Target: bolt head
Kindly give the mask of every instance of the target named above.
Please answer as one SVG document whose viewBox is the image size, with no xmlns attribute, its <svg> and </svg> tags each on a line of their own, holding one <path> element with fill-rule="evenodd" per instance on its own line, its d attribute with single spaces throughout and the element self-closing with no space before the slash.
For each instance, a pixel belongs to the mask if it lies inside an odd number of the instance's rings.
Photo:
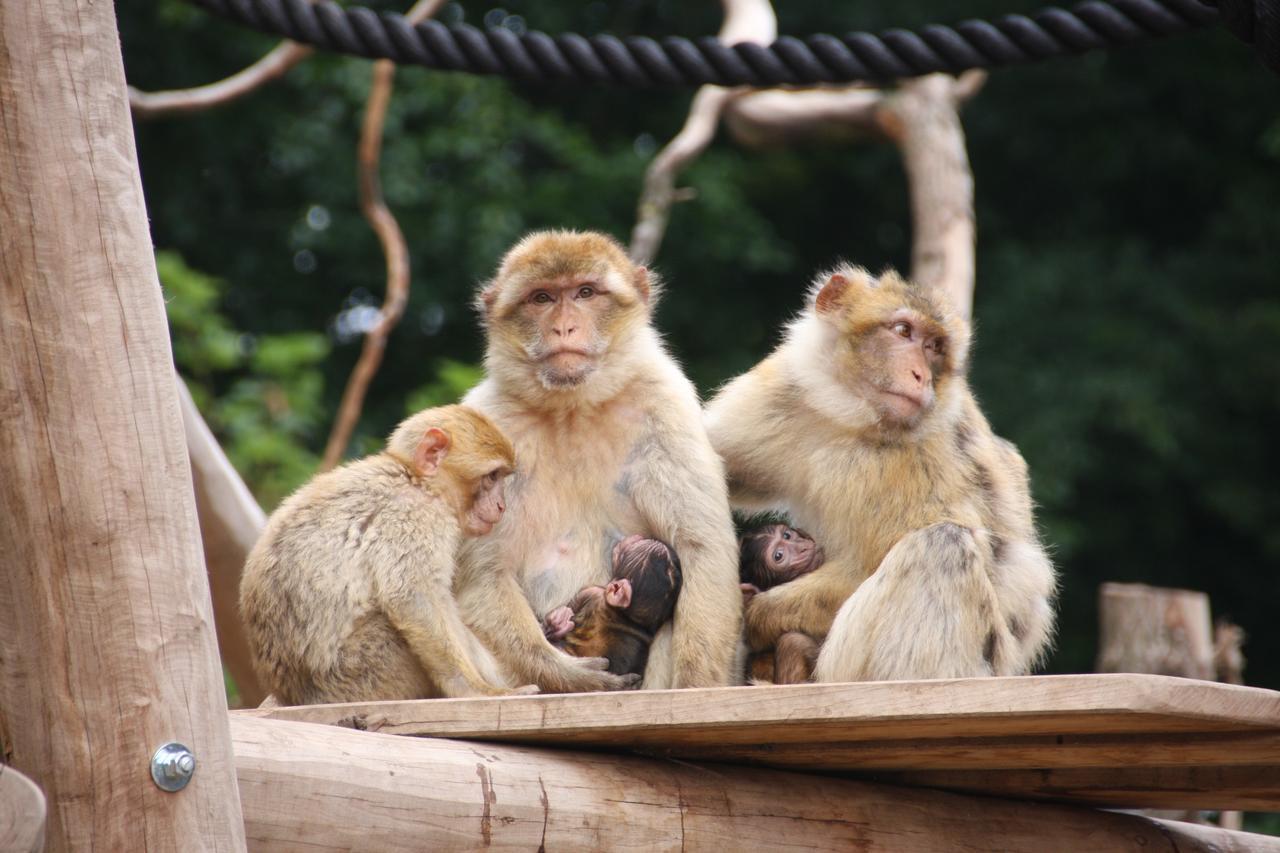
<svg viewBox="0 0 1280 853">
<path fill-rule="evenodd" d="M 152 756 L 150 764 L 150 773 L 155 784 L 162 790 L 169 792 L 176 792 L 181 790 L 187 785 L 194 773 L 196 764 L 195 757 L 185 745 L 175 742 L 170 742 L 159 747 Z"/>
</svg>

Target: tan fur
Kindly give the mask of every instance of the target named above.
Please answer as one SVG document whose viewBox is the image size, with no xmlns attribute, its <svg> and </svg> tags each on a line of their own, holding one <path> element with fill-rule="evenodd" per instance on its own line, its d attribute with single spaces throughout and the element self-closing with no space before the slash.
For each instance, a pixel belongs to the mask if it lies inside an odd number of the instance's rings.
<svg viewBox="0 0 1280 853">
<path fill-rule="evenodd" d="M 1033 524 L 1025 464 L 1012 445 L 993 434 L 964 380 L 969 338 L 967 325 L 928 294 L 890 272 L 878 278 L 848 265 L 818 279 L 807 310 L 790 326 L 783 345 L 754 369 L 729 383 L 707 407 L 708 432 L 726 464 L 734 504 L 750 510 L 783 509 L 824 547 L 828 562 L 813 572 L 754 597 L 746 612 L 747 638 L 752 649 L 766 649 L 787 631 L 825 639 L 814 676 L 817 682 L 1020 674 L 1029 671 L 1043 654 L 1052 633 L 1055 576 Z M 918 421 L 903 426 L 884 419 L 859 384 L 885 368 L 857 344 L 895 311 L 911 311 L 916 323 L 947 338 L 942 361 L 932 378 L 936 398 Z M 827 288 L 834 276 L 847 284 Z"/>
<path fill-rule="evenodd" d="M 492 536 L 464 547 L 460 598 L 468 624 L 496 650 L 510 670 L 550 691 L 605 690 L 619 685 L 615 676 L 591 670 L 545 641 L 539 620 L 585 586 L 604 584 L 611 577 L 611 546 L 636 532 L 672 544 L 684 565 L 684 586 L 671 628 L 663 628 L 651 649 L 644 687 L 724 685 L 735 679 L 733 660 L 742 619 L 734 537 L 722 467 L 706 436 L 695 391 L 663 347 L 649 320 L 657 286 L 645 269 L 631 265 L 616 242 L 602 235 L 557 231 L 532 234 L 512 249 L 478 299 L 488 338 L 486 379 L 465 400 L 492 418 L 513 441 L 522 465 L 510 488 L 508 518 Z M 522 306 L 528 294 L 547 282 L 596 281 L 609 293 L 591 308 L 589 327 L 578 331 L 601 353 L 592 374 L 568 388 L 546 383 L 535 359 L 548 335 Z"/>
<path fill-rule="evenodd" d="M 485 417 L 464 407 L 452 406 L 419 412 L 402 423 L 390 437 L 387 450 L 318 476 L 294 493 L 274 512 L 247 561 L 241 584 L 241 608 L 259 676 L 281 703 L 290 704 L 424 698 L 434 696 L 503 695 L 517 691 L 490 654 L 462 622 L 451 588 L 455 555 L 463 539 L 464 518 L 480 479 L 492 471 L 509 472 L 516 466 L 512 446 Z M 412 461 L 424 436 L 434 427 L 449 437 L 449 448 L 438 470 L 425 475 Z"/>
</svg>

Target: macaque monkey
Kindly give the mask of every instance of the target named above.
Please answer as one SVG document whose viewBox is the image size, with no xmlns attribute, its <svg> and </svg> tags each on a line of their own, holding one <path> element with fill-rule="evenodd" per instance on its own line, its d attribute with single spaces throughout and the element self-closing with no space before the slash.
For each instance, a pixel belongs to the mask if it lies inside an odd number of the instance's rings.
<svg viewBox="0 0 1280 853">
<path fill-rule="evenodd" d="M 551 611 L 543 620 L 544 634 L 554 645 L 576 656 L 606 658 L 609 662 L 608 672 L 643 675 L 655 633 L 673 616 L 682 581 L 679 559 L 673 550 L 663 542 L 634 535 L 619 541 L 612 551 L 613 577 L 605 586 L 590 586 L 583 589 L 567 604 Z"/>
<path fill-rule="evenodd" d="M 645 688 L 727 685 L 739 678 L 737 655 L 741 626 L 741 598 L 736 579 L 737 551 L 722 464 L 707 439 L 695 390 L 666 351 L 650 322 L 659 284 L 645 268 L 633 265 L 616 242 L 602 234 L 552 231 L 532 234 L 512 248 L 476 299 L 487 335 L 486 378 L 464 401 L 487 415 L 511 438 L 522 465 L 511 485 L 507 521 L 490 537 L 468 543 L 461 557 L 459 598 L 466 621 L 518 679 L 555 692 L 611 689 L 624 685 L 625 677 L 598 670 L 554 647 L 543 634 L 542 618 L 587 586 L 604 586 L 611 578 L 611 548 L 628 532 L 669 543 L 681 559 L 684 583 L 671 626 L 660 630 L 651 648 L 643 682 Z"/>
<path fill-rule="evenodd" d="M 807 532 L 787 525 L 775 523 L 754 529 L 740 538 L 740 583 L 745 607 L 759 593 L 795 579 L 814 570 L 825 561 L 825 554 Z M 810 679 L 816 661 L 819 645 L 814 639 L 798 631 L 783 633 L 774 648 L 757 651 L 748 658 L 748 674 L 753 682 L 785 684 L 803 683 Z"/>
<path fill-rule="evenodd" d="M 416 413 L 398 426 L 382 452 L 317 476 L 280 504 L 248 557 L 241 584 L 241 609 L 259 676 L 280 704 L 299 704 L 537 693 L 532 685 L 516 689 L 490 653 L 463 623 L 452 590 L 456 554 L 462 540 L 489 534 L 504 514 L 504 483 L 516 466 L 512 445 L 487 418 L 464 406 L 449 406 Z"/>
<path fill-rule="evenodd" d="M 1012 445 L 993 434 L 965 381 L 970 329 L 941 298 L 888 272 L 876 277 L 857 267 L 843 266 L 817 279 L 807 306 L 774 354 L 721 390 L 707 408 L 708 432 L 726 464 L 734 504 L 747 510 L 780 509 L 816 536 L 826 551 L 826 561 L 811 572 L 753 596 L 745 614 L 747 642 L 754 651 L 770 648 L 791 631 L 822 642 L 813 676 L 820 682 L 1026 674 L 1043 655 L 1052 633 L 1055 575 L 1034 528 L 1025 463 Z"/>
</svg>

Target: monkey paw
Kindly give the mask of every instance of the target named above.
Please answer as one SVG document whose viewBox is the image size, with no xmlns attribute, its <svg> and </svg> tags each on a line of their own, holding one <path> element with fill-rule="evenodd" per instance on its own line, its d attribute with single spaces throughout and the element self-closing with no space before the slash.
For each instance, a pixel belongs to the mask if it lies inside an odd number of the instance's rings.
<svg viewBox="0 0 1280 853">
<path fill-rule="evenodd" d="M 539 694 L 541 692 L 539 687 L 534 684 L 527 684 L 513 689 L 509 691 L 509 695 L 519 696 Z"/>
</svg>

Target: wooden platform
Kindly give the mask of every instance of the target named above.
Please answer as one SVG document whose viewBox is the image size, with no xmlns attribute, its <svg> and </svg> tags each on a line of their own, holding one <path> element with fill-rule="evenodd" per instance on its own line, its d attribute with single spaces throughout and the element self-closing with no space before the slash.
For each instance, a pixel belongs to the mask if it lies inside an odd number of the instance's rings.
<svg viewBox="0 0 1280 853">
<path fill-rule="evenodd" d="M 288 707 L 234 712 L 242 716 L 322 723 L 385 733 L 622 751 L 679 759 L 754 764 L 965 791 L 1115 807 L 1215 808 L 1280 811 L 1280 692 L 1161 676 L 1125 674 L 757 687 Z"/>
</svg>

